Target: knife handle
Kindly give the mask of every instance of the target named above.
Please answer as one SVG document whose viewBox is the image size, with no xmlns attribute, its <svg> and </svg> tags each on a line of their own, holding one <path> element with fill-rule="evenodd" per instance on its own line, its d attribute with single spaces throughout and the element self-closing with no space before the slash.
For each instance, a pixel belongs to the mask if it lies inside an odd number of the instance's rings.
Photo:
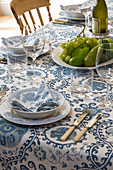
<svg viewBox="0 0 113 170">
<path fill-rule="evenodd" d="M 76 136 L 75 137 L 73 140 L 75 141 L 73 142 L 78 142 L 85 133 L 87 132 L 88 128 L 86 127 Z"/>
<path fill-rule="evenodd" d="M 56 21 L 52 21 L 53 24 L 64 24 L 66 22 Z"/>
<path fill-rule="evenodd" d="M 75 128 L 75 126 L 71 126 L 64 134 L 60 139 L 61 141 L 65 141 L 73 131 Z"/>
<path fill-rule="evenodd" d="M 54 19 L 54 21 L 58 22 L 62 22 L 67 23 L 69 21 L 60 19 Z"/>
</svg>

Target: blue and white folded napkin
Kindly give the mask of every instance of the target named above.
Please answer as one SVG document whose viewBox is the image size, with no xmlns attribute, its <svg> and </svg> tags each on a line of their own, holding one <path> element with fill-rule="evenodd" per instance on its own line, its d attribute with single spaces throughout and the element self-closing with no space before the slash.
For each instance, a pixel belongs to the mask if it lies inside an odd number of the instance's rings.
<svg viewBox="0 0 113 170">
<path fill-rule="evenodd" d="M 14 37 L 6 38 L 2 37 L 2 42 L 3 46 L 1 48 L 2 51 L 6 53 L 17 54 L 17 55 L 20 54 L 25 54 L 25 52 L 22 45 L 22 37 L 21 36 L 18 36 Z"/>
<path fill-rule="evenodd" d="M 39 106 L 44 103 L 51 102 L 56 102 L 56 99 L 57 95 L 54 99 L 54 93 L 50 93 L 52 92 L 49 90 L 44 82 L 45 81 L 41 81 L 41 82 L 38 88 L 33 88 L 29 89 L 21 90 L 11 95 L 12 96 L 8 98 L 8 100 L 10 104 L 10 106 L 14 109 L 13 105 L 12 104 L 12 103 L 16 103 L 16 107 L 15 110 L 17 107 L 17 110 L 22 110 L 18 108 L 21 107 L 18 105 L 23 105 L 23 107 L 27 108 L 26 111 L 30 110 L 31 111 L 36 111 Z"/>
<path fill-rule="evenodd" d="M 52 94 L 48 88 L 47 87 L 45 83 L 44 82 L 43 80 L 42 82 L 41 82 L 36 95 L 34 99 L 34 101 L 37 101 L 37 104 L 36 105 L 38 106 L 42 104 L 43 103 L 51 102 L 55 102 L 54 98 Z"/>
<path fill-rule="evenodd" d="M 2 43 L 4 46 L 2 47 L 2 51 L 9 52 L 13 54 L 25 54 L 25 52 L 23 48 L 22 41 L 22 37 L 20 36 L 14 36 L 16 37 L 3 38 L 5 37 L 0 38 L 2 39 Z M 27 36 L 26 40 L 24 45 L 27 47 L 32 47 L 38 44 L 39 42 L 39 38 L 35 37 L 35 38 Z"/>
</svg>

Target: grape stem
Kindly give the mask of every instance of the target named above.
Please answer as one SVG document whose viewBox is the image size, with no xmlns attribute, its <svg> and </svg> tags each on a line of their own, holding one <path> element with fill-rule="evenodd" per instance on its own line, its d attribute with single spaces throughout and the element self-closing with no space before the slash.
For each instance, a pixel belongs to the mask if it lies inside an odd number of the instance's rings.
<svg viewBox="0 0 113 170">
<path fill-rule="evenodd" d="M 82 31 L 77 35 L 77 37 L 81 37 L 80 36 L 83 32 L 83 37 L 85 37 L 85 32 L 84 34 L 85 28 L 85 26 Z"/>
<path fill-rule="evenodd" d="M 84 34 L 85 28 L 85 26 L 82 31 L 77 35 L 77 38 L 80 37 L 80 36 L 83 32 L 83 37 L 85 37 L 85 32 Z M 72 40 L 71 38 L 71 41 L 75 39 L 74 37 Z"/>
</svg>

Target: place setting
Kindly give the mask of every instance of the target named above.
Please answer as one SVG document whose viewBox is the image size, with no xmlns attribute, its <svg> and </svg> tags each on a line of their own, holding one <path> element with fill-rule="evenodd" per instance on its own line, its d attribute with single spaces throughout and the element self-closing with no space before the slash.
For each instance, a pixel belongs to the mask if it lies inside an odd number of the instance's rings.
<svg viewBox="0 0 113 170">
<path fill-rule="evenodd" d="M 33 87 L 20 90 L 9 95 L 8 99 L 0 105 L 0 112 L 2 117 L 9 121 L 17 124 L 28 125 L 42 125 L 52 123 L 58 121 L 62 119 L 68 115 L 70 111 L 70 106 L 69 102 L 65 100 L 62 94 L 57 92 L 58 91 L 50 90 L 48 89 L 44 82 L 45 81 L 41 81 L 40 86 L 37 88 Z"/>
<path fill-rule="evenodd" d="M 0 38 L 2 39 L 2 44 L 0 49 L 1 51 L 0 62 L 3 63 L 7 63 L 7 55 L 8 51 L 12 52 L 14 54 L 24 54 L 25 52 L 24 48 L 23 47 L 23 34 L 19 34 L 21 35 L 16 35 L 12 37 L 7 37 L 9 38 L 4 37 Z M 47 53 L 50 51 L 50 46 L 47 42 L 46 44 L 45 42 L 44 47 L 43 49 L 37 57 L 38 57 Z M 32 56 L 28 56 L 28 65 L 31 65 L 33 61 Z M 35 26 L 38 28 L 38 25 Z M 32 42 L 33 44 L 33 41 Z"/>
<path fill-rule="evenodd" d="M 83 14 L 82 14 L 80 10 L 79 12 L 79 8 L 83 5 L 80 4 L 76 5 L 70 5 L 64 6 L 62 5 L 60 6 L 62 11 L 58 14 L 70 20 L 77 20 L 81 21 L 85 20 L 85 18 Z"/>
</svg>

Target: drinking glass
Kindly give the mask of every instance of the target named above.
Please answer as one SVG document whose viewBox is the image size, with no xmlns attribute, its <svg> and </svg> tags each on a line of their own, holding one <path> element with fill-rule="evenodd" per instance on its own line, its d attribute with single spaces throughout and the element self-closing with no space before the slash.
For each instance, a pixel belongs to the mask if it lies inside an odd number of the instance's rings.
<svg viewBox="0 0 113 170">
<path fill-rule="evenodd" d="M 102 99 L 102 106 L 105 107 L 112 106 L 112 101 L 109 93 L 110 85 L 110 84 L 113 80 L 113 43 L 103 43 L 105 44 L 100 44 L 97 52 L 96 63 L 96 69 L 98 74 L 103 81 L 106 82 L 107 86 L 107 92 L 105 97 L 103 101 Z"/>
<path fill-rule="evenodd" d="M 38 76 L 36 74 L 36 59 L 42 52 L 44 48 L 45 43 L 44 38 L 44 33 L 43 28 L 38 25 L 34 25 L 29 27 L 28 25 L 25 25 L 24 29 L 23 27 L 22 37 L 22 41 L 23 47 L 28 56 L 29 56 L 33 59 L 32 66 L 33 66 L 32 70 L 30 74 L 30 79 L 34 79 L 32 80 L 38 79 Z"/>
<path fill-rule="evenodd" d="M 85 35 L 87 36 L 91 36 L 91 31 L 90 33 L 92 26 L 92 9 L 90 6 L 89 8 L 87 7 L 82 9 L 81 10 L 82 13 L 85 17 Z"/>
<path fill-rule="evenodd" d="M 71 96 L 75 98 L 75 97 L 81 99 L 87 99 L 92 98 L 93 81 L 93 74 L 94 74 L 92 69 L 72 69 L 71 72 Z"/>
<path fill-rule="evenodd" d="M 20 48 L 16 47 L 16 45 L 12 47 L 8 46 L 6 52 L 7 52 L 7 56 L 8 70 L 8 81 L 9 85 L 7 86 L 12 85 L 11 87 L 11 91 L 17 91 L 19 85 L 23 83 L 22 82 L 26 80 L 27 68 L 27 54 Z"/>
</svg>

